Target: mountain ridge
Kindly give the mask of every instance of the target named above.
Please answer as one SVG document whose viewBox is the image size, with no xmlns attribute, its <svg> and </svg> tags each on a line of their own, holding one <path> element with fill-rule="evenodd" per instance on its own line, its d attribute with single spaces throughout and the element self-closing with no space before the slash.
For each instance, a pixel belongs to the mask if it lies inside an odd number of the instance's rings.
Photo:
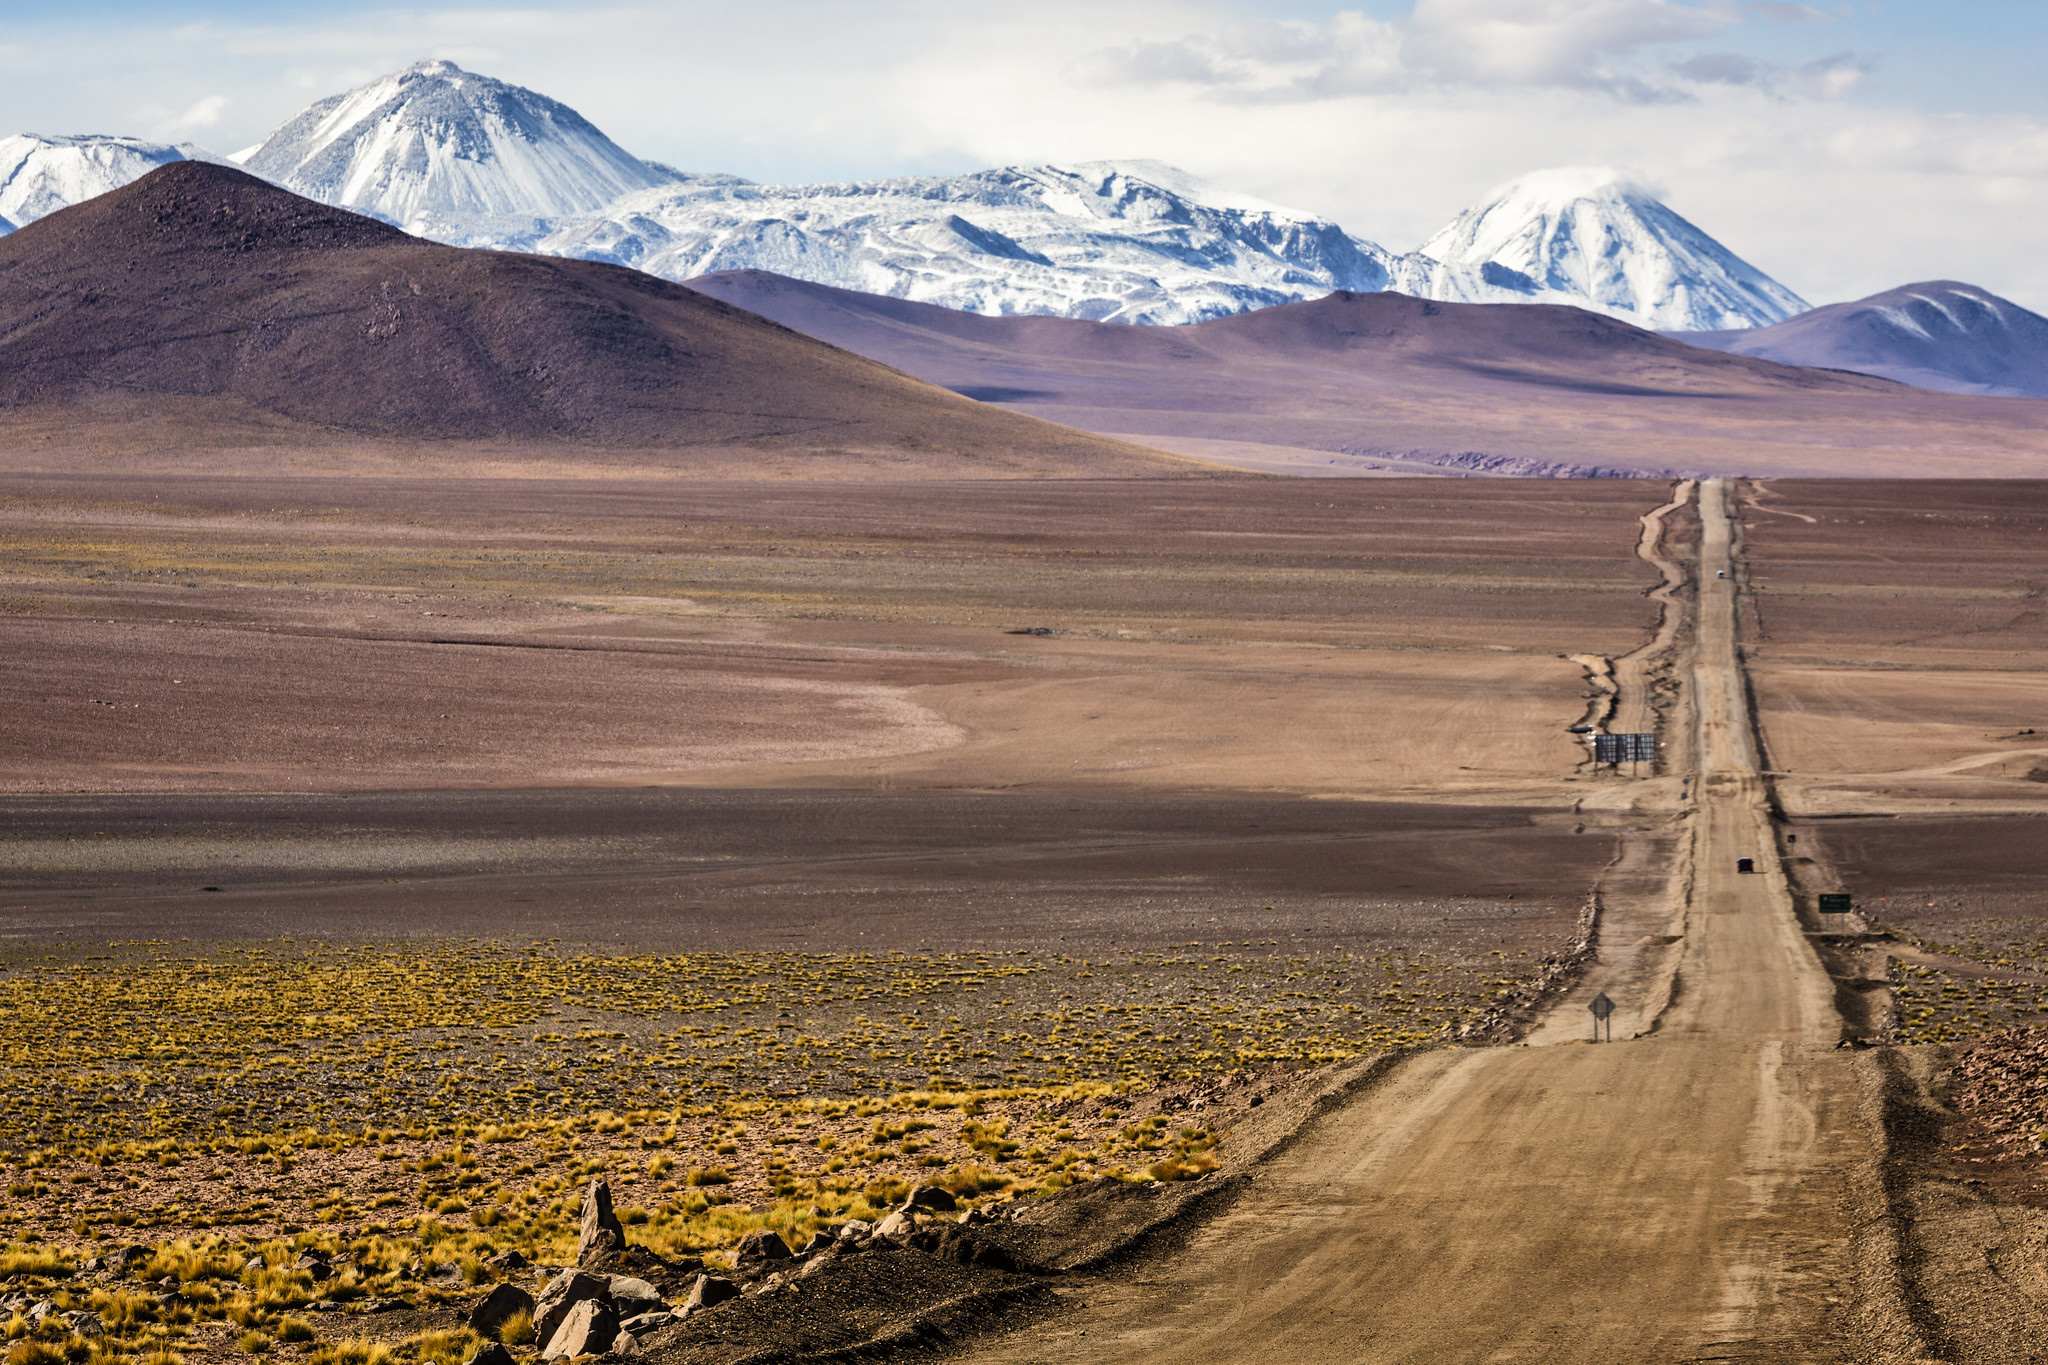
<svg viewBox="0 0 2048 1365">
<path fill-rule="evenodd" d="M 266 441 L 318 446 L 356 438 L 674 451 L 685 465 L 696 451 L 766 452 L 849 469 L 890 461 L 969 474 L 1058 472 L 1193 473 L 1186 463 L 982 406 L 676 285 L 600 263 L 467 250 L 424 241 L 374 218 L 307 200 L 232 167 L 184 160 L 0 239 L 0 425 L 47 430 L 53 412 L 73 440 L 116 407 L 165 403 L 220 438 L 252 431 Z"/>
<path fill-rule="evenodd" d="M 308 106 L 243 158 L 244 167 L 321 201 L 366 212 L 443 243 L 612 261 L 677 281 L 731 269 L 756 268 L 988 314 L 1031 313 L 1150 324 L 1185 324 L 1341 291 L 1396 290 L 1449 301 L 1565 303 L 1660 326 L 1692 329 L 1777 322 L 1798 298 L 1662 206 L 1632 190 L 1610 203 L 1599 183 L 1579 186 L 1574 206 L 1510 195 L 1467 212 L 1497 224 L 1514 204 L 1537 216 L 1503 238 L 1548 244 L 1533 252 L 1471 244 L 1434 255 L 1392 252 L 1320 215 L 1284 208 L 1155 161 L 1130 160 L 1007 166 L 952 176 L 913 176 L 813 185 L 759 185 L 731 175 L 687 173 L 633 157 L 565 104 L 443 61 L 426 61 Z M 1630 257 L 1616 277 L 1560 268 L 1560 261 L 1586 259 L 1581 240 L 1598 256 L 1610 247 Z M 1524 177 L 1555 186 L 1585 172 L 1565 170 Z"/>
<path fill-rule="evenodd" d="M 1999 397 L 2048 397 L 2048 319 L 1979 287 L 1948 279 L 1906 285 L 1858 300 L 1824 306 L 1764 329 L 1699 333 L 1669 332 L 1675 339 L 1711 349 L 1798 364 L 1869 374 L 1925 389 Z"/>
<path fill-rule="evenodd" d="M 1177 328 L 1136 328 L 1051 317 L 987 317 L 750 271 L 693 280 L 690 286 L 987 403 L 1200 458 L 1276 473 L 1317 476 L 1397 473 L 1667 477 L 1690 474 L 1833 477 L 2026 476 L 2048 471 L 2048 402 L 1986 400 L 1910 389 L 1888 380 L 1706 350 L 1588 310 L 1557 306 L 1455 304 L 1388 292 L 1342 293 Z"/>
</svg>

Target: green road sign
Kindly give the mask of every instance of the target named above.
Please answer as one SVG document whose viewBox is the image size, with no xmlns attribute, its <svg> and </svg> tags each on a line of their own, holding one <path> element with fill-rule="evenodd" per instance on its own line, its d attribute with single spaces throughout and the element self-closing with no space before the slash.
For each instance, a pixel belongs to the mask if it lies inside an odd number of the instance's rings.
<svg viewBox="0 0 2048 1365">
<path fill-rule="evenodd" d="M 1819 897 L 1819 910 L 1823 913 L 1850 913 L 1853 908 L 1853 897 L 1846 893 L 1821 893 Z"/>
</svg>

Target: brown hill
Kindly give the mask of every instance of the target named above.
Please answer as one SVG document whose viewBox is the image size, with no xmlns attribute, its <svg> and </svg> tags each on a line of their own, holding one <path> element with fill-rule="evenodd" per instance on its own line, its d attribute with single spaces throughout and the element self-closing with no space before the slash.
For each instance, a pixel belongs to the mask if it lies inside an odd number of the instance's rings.
<svg viewBox="0 0 2048 1365">
<path fill-rule="evenodd" d="M 989 318 L 750 271 L 694 279 L 691 287 L 973 397 L 1062 423 L 1249 468 L 1316 474 L 1392 472 L 1805 474 L 2038 476 L 2048 472 L 2048 402 L 1929 393 L 1868 376 L 1793 366 L 1693 347 L 1584 310 L 1561 307 L 1435 303 L 1397 294 L 1339 294 L 1193 325 L 1151 328 L 1047 318 Z"/>
<path fill-rule="evenodd" d="M 0 448 L 349 447 L 381 452 L 424 440 L 503 455 L 564 447 L 663 452 L 671 465 L 764 463 L 781 471 L 867 464 L 900 472 L 1153 474 L 1191 471 L 1185 462 L 972 402 L 688 290 L 627 269 L 583 261 L 456 249 L 416 239 L 382 223 L 300 198 L 232 168 L 183 161 L 0 239 Z"/>
</svg>

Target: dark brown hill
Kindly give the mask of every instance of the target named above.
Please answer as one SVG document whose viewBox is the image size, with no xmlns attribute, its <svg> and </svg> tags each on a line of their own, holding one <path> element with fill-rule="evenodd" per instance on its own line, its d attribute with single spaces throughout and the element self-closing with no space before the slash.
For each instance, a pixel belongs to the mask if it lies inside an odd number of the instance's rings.
<svg viewBox="0 0 2048 1365">
<path fill-rule="evenodd" d="M 1437 303 L 1397 294 L 1338 294 L 1188 326 L 1152 328 L 1048 318 L 989 318 L 748 271 L 694 279 L 691 287 L 970 396 L 1059 422 L 1245 467 L 1311 474 L 1393 472 L 2026 475 L 2048 474 L 2048 403 L 1918 392 L 1887 380 L 1700 349 L 1591 312 L 1566 307 Z"/>
<path fill-rule="evenodd" d="M 488 442 L 500 448 L 573 445 L 659 451 L 750 450 L 789 456 L 873 456 L 938 472 L 1135 474 L 1188 471 L 1183 462 L 972 402 L 684 288 L 618 267 L 572 260 L 457 249 L 422 241 L 376 221 L 305 200 L 229 167 L 182 161 L 0 239 L 0 435 L 90 444 L 92 428 L 162 419 L 175 440 L 216 444 L 316 445 L 365 440 Z"/>
</svg>

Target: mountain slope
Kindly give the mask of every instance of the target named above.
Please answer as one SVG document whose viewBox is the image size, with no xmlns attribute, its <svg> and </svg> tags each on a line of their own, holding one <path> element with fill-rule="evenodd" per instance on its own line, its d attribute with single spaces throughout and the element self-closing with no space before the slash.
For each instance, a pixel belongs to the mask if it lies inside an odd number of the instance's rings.
<svg viewBox="0 0 2048 1365">
<path fill-rule="evenodd" d="M 678 280 L 732 269 L 762 269 L 828 284 L 987 314 L 1046 314 L 1128 322 L 1178 323 L 1311 297 L 1336 289 L 1377 290 L 1388 281 L 1385 253 L 1325 220 L 1216 190 L 1173 168 L 1150 162 L 1099 162 L 1068 166 L 1015 167 L 950 177 L 912 177 L 840 184 L 770 186 L 706 180 L 631 194 L 600 212 L 564 223 L 531 245 L 550 254 L 607 260 Z"/>
<path fill-rule="evenodd" d="M 461 250 L 421 241 L 367 217 L 309 202 L 231 168 L 186 161 L 165 166 L 129 186 L 0 238 L 0 425 L 75 433 L 136 404 L 188 414 L 210 442 L 252 432 L 267 440 L 318 446 L 351 437 L 481 440 L 667 450 L 723 447 L 916 461 L 956 472 L 1171 472 L 1169 460 L 973 403 L 679 287 L 602 264 Z"/>
<path fill-rule="evenodd" d="M 220 160 L 194 144 L 164 145 L 126 137 L 94 136 L 48 136 L 25 134 L 0 138 L 0 223 L 17 228 L 58 210 L 128 184 L 158 166 L 179 160 Z"/>
<path fill-rule="evenodd" d="M 1387 293 L 1344 293 L 1181 327 L 1128 327 L 1049 317 L 986 317 L 751 271 L 692 280 L 692 287 L 989 403 L 1219 462 L 1294 474 L 1421 473 L 2041 476 L 2048 473 L 2048 404 L 1924 393 L 1882 380 L 1702 350 L 1578 308 L 1456 304 Z"/>
<path fill-rule="evenodd" d="M 632 157 L 570 107 L 520 87 L 464 71 L 448 61 L 428 61 L 312 105 L 278 129 L 243 161 L 246 169 L 310 198 L 368 213 L 430 236 L 474 235 L 466 220 L 521 217 L 552 219 L 597 210 L 622 194 L 671 181 L 675 174 Z"/>
<path fill-rule="evenodd" d="M 1852 302 L 1824 306 L 1779 324 L 1755 330 L 1705 333 L 1673 333 L 1674 339 L 1709 348 L 1784 362 L 1871 374 L 1926 389 L 1986 395 L 2048 397 L 2048 319 L 1977 287 L 1952 281 L 1932 281 L 1909 285 Z"/>
<path fill-rule="evenodd" d="M 1482 301 L 1570 302 L 1657 329 L 1698 331 L 1768 326 L 1806 310 L 1808 304 L 1661 203 L 1651 193 L 1609 168 L 1563 168 L 1532 173 L 1499 188 L 1433 236 L 1415 254 L 1433 265 L 1416 262 L 1396 282 L 1428 297 Z"/>
</svg>

